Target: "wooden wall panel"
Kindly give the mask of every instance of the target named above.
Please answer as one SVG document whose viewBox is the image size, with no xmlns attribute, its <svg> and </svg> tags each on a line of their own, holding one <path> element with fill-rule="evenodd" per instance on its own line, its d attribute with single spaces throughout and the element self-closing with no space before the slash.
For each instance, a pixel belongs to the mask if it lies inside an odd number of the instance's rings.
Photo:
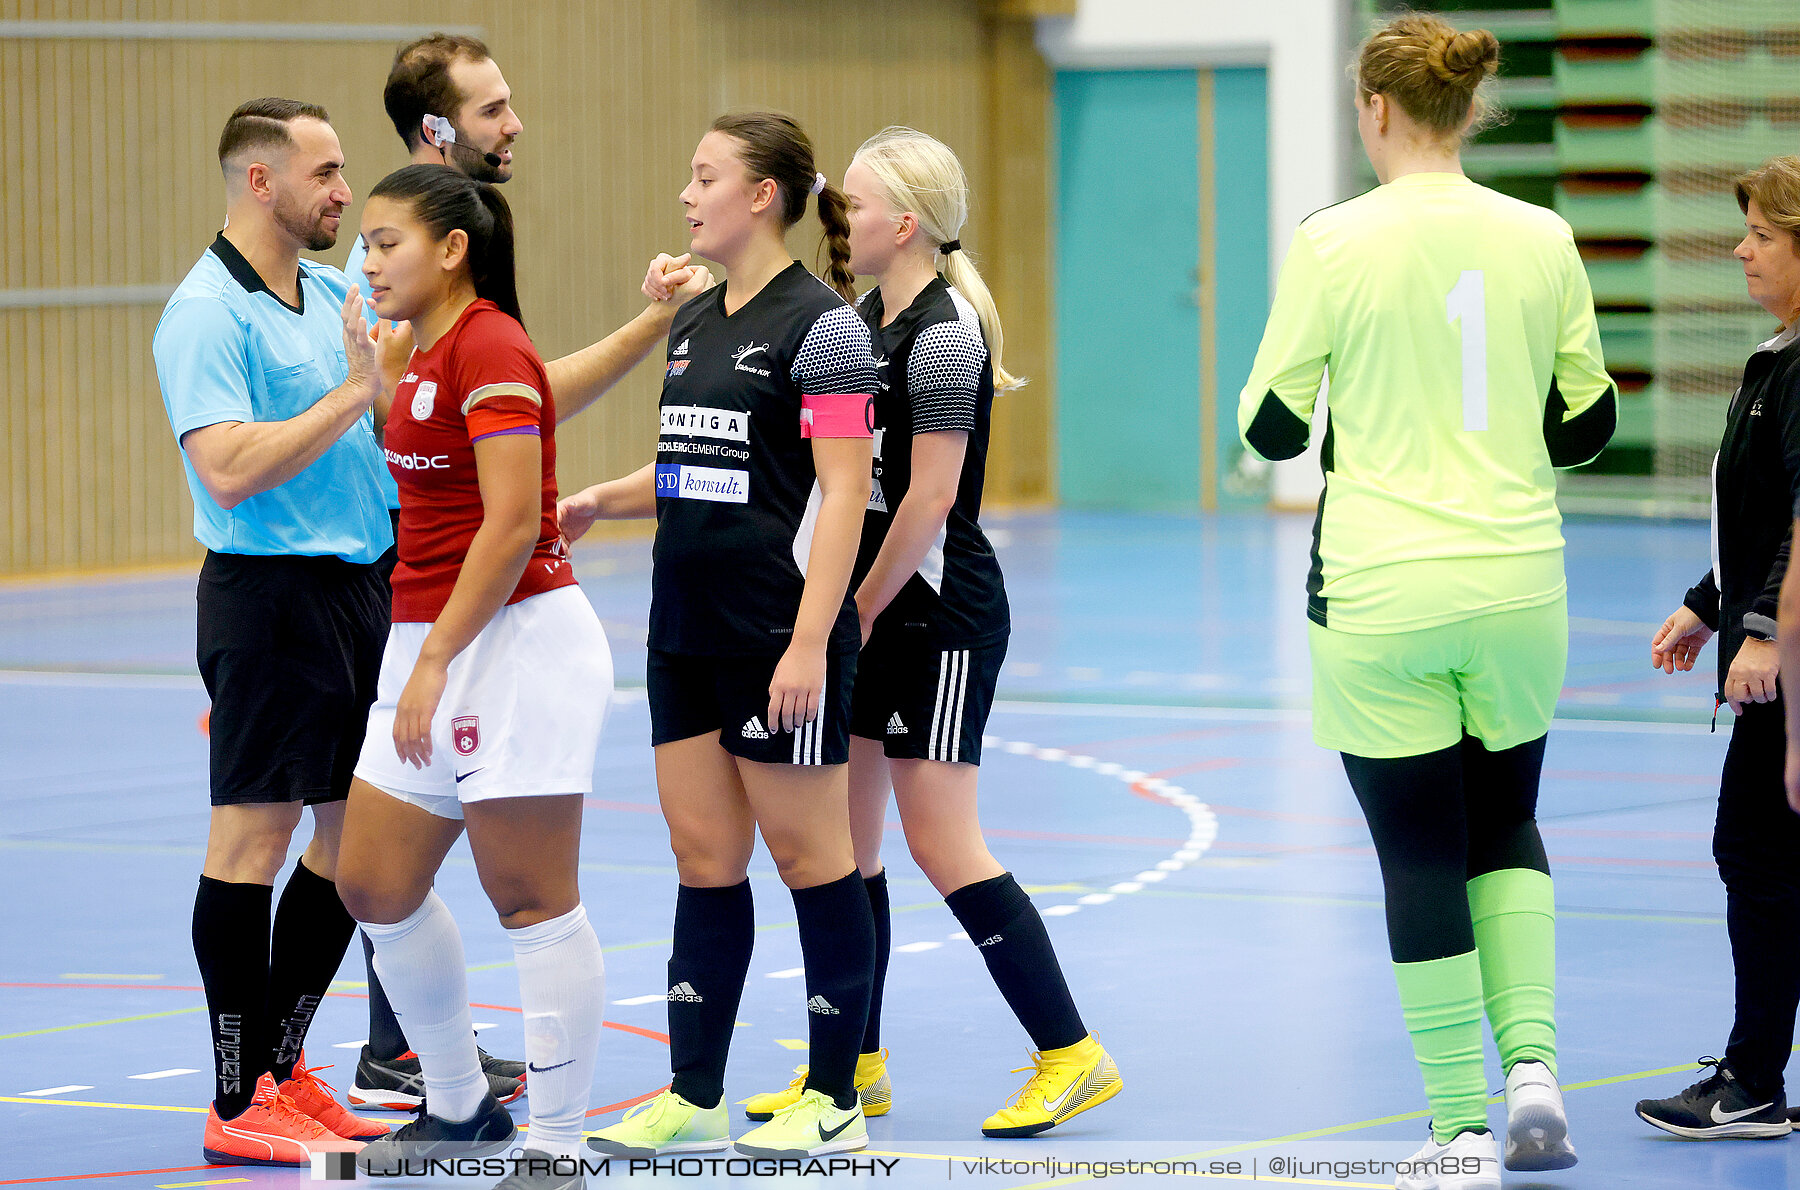
<svg viewBox="0 0 1800 1190">
<path fill-rule="evenodd" d="M 1047 86 L 1028 20 L 989 16 L 975 0 L 906 0 L 872 8 L 823 0 L 545 0 L 500 6 L 461 0 L 406 0 L 351 10 L 360 24 L 479 27 L 507 75 L 526 129 L 518 145 L 519 175 L 506 191 L 519 220 L 522 304 L 532 336 L 548 359 L 590 343 L 642 309 L 636 285 L 650 256 L 686 245 L 678 201 L 692 148 L 714 115 L 728 107 L 775 106 L 796 115 L 815 140 L 821 168 L 836 182 L 861 139 L 889 123 L 908 123 L 941 137 L 961 154 L 974 188 L 973 219 L 963 235 L 993 287 L 1008 327 L 1008 366 L 1033 380 L 997 410 L 988 493 L 999 504 L 1050 497 Z M 15 130 L 0 142 L 0 291 L 174 285 L 221 226 L 224 200 L 213 153 L 222 119 L 242 99 L 273 93 L 320 102 L 332 111 L 357 197 L 406 158 L 378 99 L 397 39 L 294 41 L 192 37 L 10 38 L 0 24 L 0 126 Z M 0 575 L 151 563 L 195 557 L 189 501 L 157 388 L 149 346 L 161 300 L 104 305 L 0 306 L 8 443 L 0 453 L 0 497 L 6 501 Z M 625 472 L 651 457 L 658 370 L 646 366 L 560 433 L 560 477 L 565 488 Z M 271 0 L 0 0 L 0 21 L 283 22 L 318 19 Z M 791 237 L 796 256 L 813 263 L 819 226 L 809 217 Z M 321 257 L 341 265 L 351 237 Z"/>
</svg>

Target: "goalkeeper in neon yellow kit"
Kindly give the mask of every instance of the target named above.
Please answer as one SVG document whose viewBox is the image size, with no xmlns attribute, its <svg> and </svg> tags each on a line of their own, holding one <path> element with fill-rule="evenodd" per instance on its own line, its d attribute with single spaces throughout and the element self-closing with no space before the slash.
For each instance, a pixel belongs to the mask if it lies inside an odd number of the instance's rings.
<svg viewBox="0 0 1800 1190">
<path fill-rule="evenodd" d="M 1374 837 L 1386 891 L 1388 935 L 1405 1016 L 1433 1114 L 1432 1140 L 1417 1158 L 1439 1166 L 1400 1176 L 1401 1190 L 1498 1190 L 1500 1149 L 1487 1126 L 1481 1028 L 1484 1003 L 1506 1071 L 1507 1167 L 1542 1171 L 1575 1164 L 1555 1068 L 1553 895 L 1534 812 L 1546 737 L 1568 656 L 1566 590 L 1553 468 L 1590 461 L 1613 434 L 1617 391 L 1604 369 L 1588 283 L 1567 225 L 1553 213 L 1473 184 L 1460 170 L 1461 141 L 1488 110 L 1477 89 L 1498 63 L 1499 44 L 1488 31 L 1459 33 L 1434 16 L 1400 17 L 1364 43 L 1357 61 L 1359 128 L 1381 186 L 1307 218 L 1294 236 L 1239 416 L 1244 444 L 1265 459 L 1293 458 L 1306 448 L 1319 382 L 1329 372 L 1329 418 L 1322 445 L 1324 477 L 1308 589 L 1316 741 L 1339 752 Z"/>
</svg>

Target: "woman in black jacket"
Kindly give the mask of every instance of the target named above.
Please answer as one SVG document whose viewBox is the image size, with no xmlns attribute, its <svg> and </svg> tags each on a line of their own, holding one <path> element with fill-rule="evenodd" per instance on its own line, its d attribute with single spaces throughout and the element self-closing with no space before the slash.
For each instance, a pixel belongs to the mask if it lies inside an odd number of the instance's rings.
<svg viewBox="0 0 1800 1190">
<path fill-rule="evenodd" d="M 1707 639 L 1719 632 L 1720 698 L 1737 716 L 1723 768 L 1713 850 L 1727 893 L 1727 919 L 1736 975 L 1736 1018 L 1723 1060 L 1701 1059 L 1714 1069 L 1706 1078 L 1669 1099 L 1640 1101 L 1636 1111 L 1646 1122 L 1687 1139 L 1781 1136 L 1792 1130 L 1782 1076 L 1791 1053 L 1800 998 L 1800 817 L 1790 809 L 1784 792 L 1785 710 L 1778 680 L 1777 616 L 1779 592 L 1789 564 L 1796 497 L 1800 495 L 1800 157 L 1777 157 L 1737 180 L 1736 193 L 1748 231 L 1734 254 L 1744 267 L 1750 297 L 1781 322 L 1781 330 L 1753 352 L 1729 408 L 1726 429 L 1714 467 L 1714 565 L 1657 632 L 1652 643 L 1652 664 L 1666 671 L 1690 670 Z"/>
</svg>

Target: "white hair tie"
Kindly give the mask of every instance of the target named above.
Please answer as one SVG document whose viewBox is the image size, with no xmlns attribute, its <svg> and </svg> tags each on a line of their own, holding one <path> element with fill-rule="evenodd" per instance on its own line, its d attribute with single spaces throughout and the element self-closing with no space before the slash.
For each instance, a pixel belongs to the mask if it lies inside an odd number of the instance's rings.
<svg viewBox="0 0 1800 1190">
<path fill-rule="evenodd" d="M 827 180 L 823 173 L 815 173 L 815 177 L 810 192 L 814 196 L 821 194 L 827 185 Z"/>
</svg>

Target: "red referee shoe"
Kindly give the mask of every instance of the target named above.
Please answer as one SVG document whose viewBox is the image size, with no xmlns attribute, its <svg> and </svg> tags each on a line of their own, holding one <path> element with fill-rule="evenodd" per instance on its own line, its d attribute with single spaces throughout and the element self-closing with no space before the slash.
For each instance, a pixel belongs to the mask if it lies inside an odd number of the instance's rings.
<svg viewBox="0 0 1800 1190">
<path fill-rule="evenodd" d="M 258 1079 L 256 1094 L 248 1108 L 234 1119 L 221 1120 L 215 1106 L 210 1108 L 204 1134 L 203 1150 L 208 1163 L 231 1165 L 309 1166 L 314 1153 L 358 1152 L 364 1143 L 339 1137 L 296 1107 L 292 1100 L 279 1094 L 271 1074 L 265 1073 Z"/>
<path fill-rule="evenodd" d="M 298 1110 L 314 1119 L 328 1131 L 343 1139 L 366 1141 L 390 1134 L 389 1125 L 354 1115 L 336 1101 L 334 1088 L 316 1076 L 315 1071 L 331 1067 L 306 1067 L 303 1050 L 295 1064 L 293 1075 L 277 1087 L 279 1094 L 292 1100 Z"/>
</svg>

